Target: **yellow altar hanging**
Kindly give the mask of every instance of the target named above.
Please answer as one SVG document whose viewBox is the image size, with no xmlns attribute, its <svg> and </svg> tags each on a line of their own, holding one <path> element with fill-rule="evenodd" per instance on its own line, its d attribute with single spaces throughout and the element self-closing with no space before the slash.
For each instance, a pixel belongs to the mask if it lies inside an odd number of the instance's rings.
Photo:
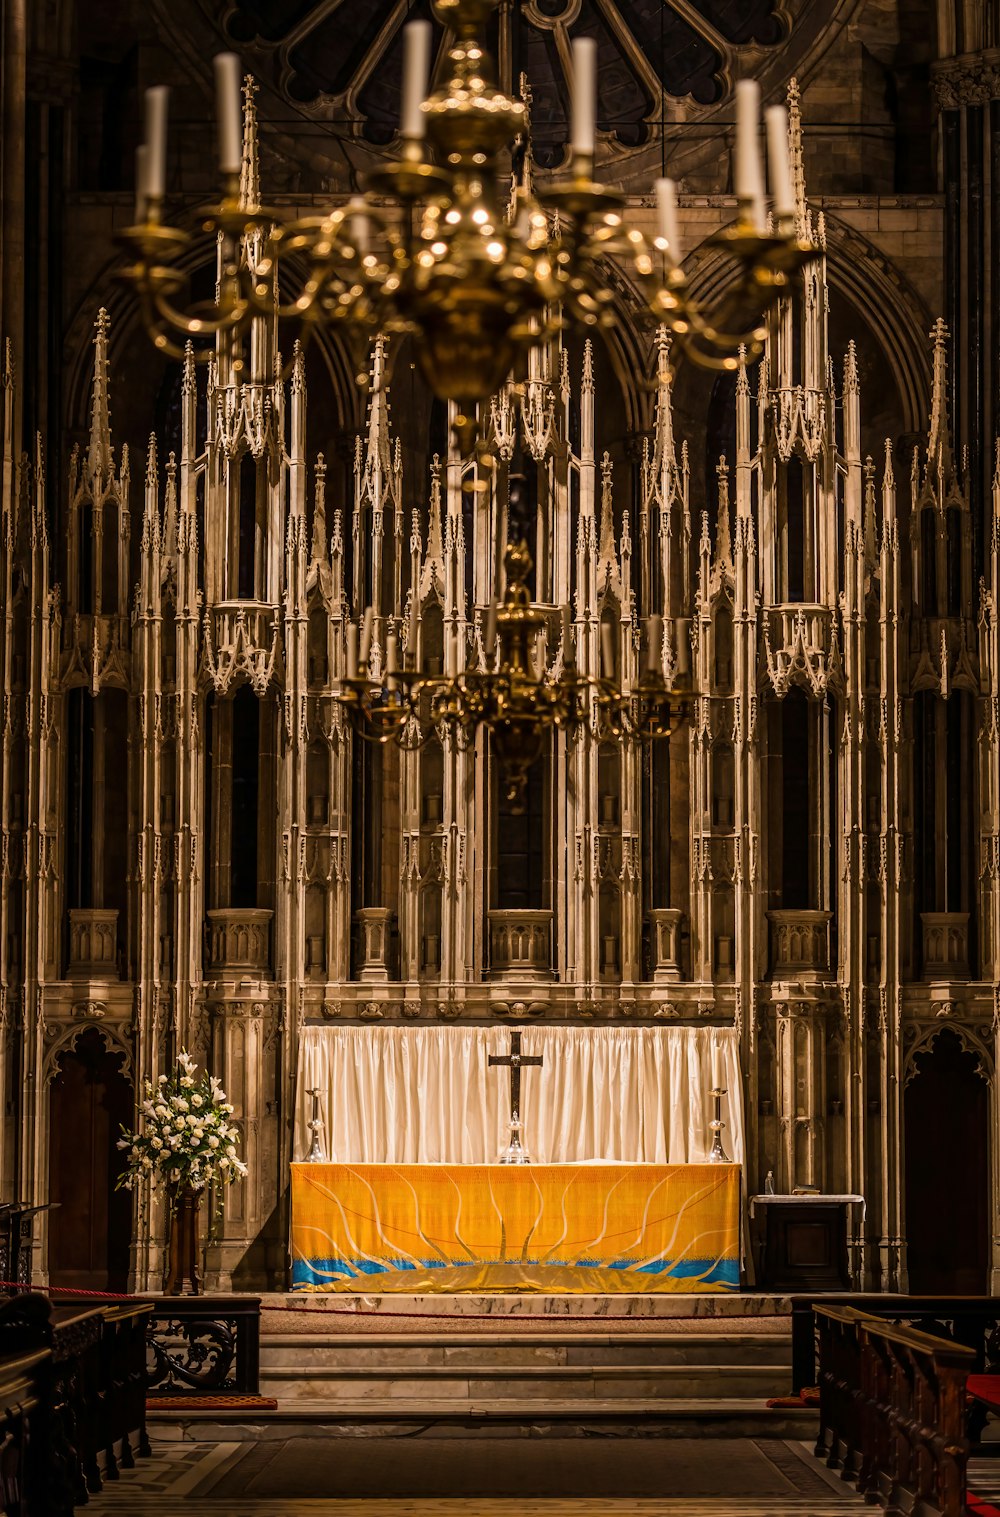
<svg viewBox="0 0 1000 1517">
<path fill-rule="evenodd" d="M 740 1166 L 710 1164 L 398 1165 L 292 1164 L 292 1288 L 314 1291 L 379 1292 L 518 1291 L 609 1293 L 735 1291 L 739 1286 Z"/>
</svg>

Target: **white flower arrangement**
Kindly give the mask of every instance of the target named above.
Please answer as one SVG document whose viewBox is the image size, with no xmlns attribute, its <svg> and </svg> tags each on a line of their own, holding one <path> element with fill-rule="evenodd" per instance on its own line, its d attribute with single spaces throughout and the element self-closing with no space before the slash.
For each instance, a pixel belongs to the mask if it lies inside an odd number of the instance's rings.
<svg viewBox="0 0 1000 1517">
<path fill-rule="evenodd" d="M 161 1074 L 155 1084 L 147 1079 L 139 1111 L 141 1120 L 134 1133 L 123 1128 L 117 1147 L 127 1154 L 127 1167 L 119 1179 L 118 1188 L 133 1189 L 139 1180 L 164 1181 L 177 1189 L 187 1186 L 199 1192 L 213 1182 L 223 1186 L 247 1175 L 247 1166 L 237 1155 L 238 1128 L 232 1119 L 233 1109 L 216 1077 L 206 1074 L 196 1077 L 197 1066 L 188 1054 L 181 1051 L 172 1078 Z"/>
</svg>

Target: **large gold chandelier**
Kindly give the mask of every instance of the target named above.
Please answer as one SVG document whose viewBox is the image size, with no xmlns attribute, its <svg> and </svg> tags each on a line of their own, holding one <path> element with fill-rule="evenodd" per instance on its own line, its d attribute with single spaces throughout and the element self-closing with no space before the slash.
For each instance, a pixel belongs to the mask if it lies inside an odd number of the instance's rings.
<svg viewBox="0 0 1000 1517">
<path fill-rule="evenodd" d="M 764 344 L 762 317 L 811 250 L 797 238 L 784 106 L 766 111 L 774 211 L 768 221 L 759 145 L 759 90 L 752 80 L 737 84 L 736 222 L 712 240 L 735 261 L 737 274 L 723 308 L 709 315 L 692 297 L 681 265 L 674 184 L 667 177 L 656 181 L 658 235 L 650 243 L 625 215 L 623 197 L 594 180 L 597 54 L 594 39 L 579 37 L 573 45 L 571 173 L 537 198 L 529 176 L 517 176 L 509 198 L 499 155 L 509 147 L 523 160 L 528 122 L 526 102 L 499 90 L 481 35 L 499 0 L 434 0 L 432 9 L 451 40 L 440 88 L 429 94 L 431 23 L 417 20 L 406 27 L 400 159 L 371 176 L 367 195 L 298 221 L 240 202 L 241 128 L 239 61 L 234 54 L 216 58 L 224 197 L 202 217 L 202 229 L 218 238 L 221 251 L 217 302 L 210 312 L 183 310 L 176 302 L 185 281 L 177 265 L 189 236 L 161 219 L 165 187 L 166 89 L 147 91 L 147 141 L 140 153 L 137 219 L 121 238 L 131 255 L 127 276 L 139 293 L 153 342 L 166 351 L 245 328 L 255 314 L 275 315 L 280 262 L 296 254 L 307 270 L 299 295 L 278 312 L 309 326 L 323 324 L 367 344 L 374 331 L 412 334 L 418 362 L 434 394 L 458 407 L 456 434 L 466 452 L 477 434 L 477 407 L 498 391 L 510 373 L 524 369 L 529 349 L 566 321 L 592 328 L 613 321 L 606 265 L 612 259 L 629 270 L 655 321 L 666 326 L 695 363 L 733 369 L 741 346 L 752 360 Z"/>
<path fill-rule="evenodd" d="M 736 222 L 712 240 L 737 266 L 729 297 L 710 316 L 692 296 L 680 259 L 675 187 L 668 177 L 656 181 L 657 235 L 650 241 L 630 223 L 623 197 L 594 181 L 597 45 L 584 36 L 573 43 L 571 171 L 539 197 L 531 174 L 528 102 L 499 90 L 481 36 L 499 0 L 432 0 L 449 42 L 439 88 L 428 94 L 432 24 L 418 20 L 406 26 L 400 159 L 371 176 L 367 195 L 292 221 L 241 196 L 242 136 L 239 60 L 229 53 L 216 58 L 223 197 L 201 216 L 201 228 L 218 242 L 216 302 L 207 309 L 183 307 L 185 232 L 164 222 L 167 91 L 147 91 L 147 141 L 138 154 L 136 223 L 122 235 L 130 259 L 125 275 L 139 295 L 145 323 L 158 349 L 177 355 L 191 342 L 197 357 L 210 358 L 221 335 L 229 337 L 237 383 L 241 376 L 240 339 L 255 316 L 295 318 L 304 337 L 316 325 L 339 331 L 358 355 L 376 332 L 408 334 L 430 390 L 453 406 L 455 440 L 464 455 L 476 444 L 480 408 L 510 380 L 524 378 L 530 353 L 569 323 L 591 329 L 614 321 L 607 265 L 613 261 L 629 271 L 652 317 L 699 366 L 726 370 L 760 354 L 765 337 L 764 316 L 812 250 L 798 238 L 784 107 L 766 111 L 773 211 L 768 217 L 759 140 L 759 90 L 751 80 L 737 84 Z M 563 608 L 559 656 L 545 665 L 552 612 L 532 604 L 526 583 L 531 561 L 524 540 L 507 546 L 505 586 L 485 614 L 482 658 L 473 670 L 447 658 L 443 675 L 417 671 L 413 630 L 402 639 L 386 627 L 385 651 L 372 660 L 372 612 L 349 625 L 340 704 L 356 733 L 371 742 L 415 746 L 436 732 L 467 746 L 486 728 L 515 805 L 523 794 L 526 773 L 554 731 L 649 741 L 667 736 L 689 700 L 672 653 L 665 658 L 663 618 L 646 621 L 646 669 L 631 689 L 624 690 L 607 651 L 599 676 L 577 669 L 569 608 Z M 306 272 L 289 304 L 279 301 L 279 266 L 291 259 Z M 493 464 L 479 443 L 484 473 Z"/>
</svg>

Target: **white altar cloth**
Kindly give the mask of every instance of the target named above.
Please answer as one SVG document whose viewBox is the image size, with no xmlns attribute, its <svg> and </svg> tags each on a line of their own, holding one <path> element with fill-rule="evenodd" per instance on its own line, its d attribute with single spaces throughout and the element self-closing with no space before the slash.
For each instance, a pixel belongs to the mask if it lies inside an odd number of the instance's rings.
<svg viewBox="0 0 1000 1517">
<path fill-rule="evenodd" d="M 521 1026 L 523 1055 L 542 1054 L 543 1066 L 522 1071 L 523 1143 L 537 1163 L 609 1162 L 677 1164 L 705 1162 L 711 1146 L 712 1086 L 718 1077 L 729 1092 L 723 1103 L 725 1151 L 735 1163 L 743 1163 L 742 1085 L 736 1036 L 732 1029 L 715 1027 Z M 490 1164 L 506 1144 L 509 1115 L 508 1070 L 488 1067 L 488 1055 L 509 1052 L 511 1030 L 507 1025 L 427 1027 L 304 1026 L 299 1047 L 294 1156 L 299 1161 L 308 1151 L 309 1088 L 320 1088 L 323 1156 L 332 1163 L 417 1164 Z"/>
</svg>

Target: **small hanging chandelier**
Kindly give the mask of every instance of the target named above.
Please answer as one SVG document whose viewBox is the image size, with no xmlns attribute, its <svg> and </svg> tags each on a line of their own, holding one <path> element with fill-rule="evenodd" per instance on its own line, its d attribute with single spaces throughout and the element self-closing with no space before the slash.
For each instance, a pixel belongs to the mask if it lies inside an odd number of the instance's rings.
<svg viewBox="0 0 1000 1517">
<path fill-rule="evenodd" d="M 576 668 L 570 607 L 562 608 L 557 654 L 550 674 L 543 668 L 550 613 L 531 602 L 527 581 L 533 563 L 525 540 L 508 545 L 505 554 L 506 588 L 502 606 L 489 609 L 483 635 L 485 667 L 453 672 L 454 650 L 449 650 L 445 675 L 431 675 L 415 670 L 412 643 L 405 648 L 401 662 L 398 635 L 387 635 L 385 669 L 376 677 L 369 673 L 373 620 L 370 608 L 361 622 L 347 625 L 347 673 L 337 697 L 355 733 L 375 745 L 393 742 L 403 749 L 421 748 L 435 733 L 468 749 L 481 728 L 488 733 L 512 811 L 523 810 L 527 773 L 544 752 L 553 731 L 564 731 L 572 742 L 589 736 L 646 742 L 668 737 L 691 705 L 690 679 L 678 675 L 668 688 L 663 674 L 664 618 L 653 615 L 646 620 L 646 668 L 633 690 L 624 692 L 613 676 L 613 653 L 607 645 L 602 652 L 602 676 L 585 675 Z M 687 636 L 683 623 L 677 636 Z"/>
<path fill-rule="evenodd" d="M 217 301 L 209 311 L 184 311 L 178 303 L 185 279 L 176 265 L 189 240 L 186 233 L 163 222 L 167 92 L 163 87 L 147 91 L 147 143 L 139 150 L 137 222 L 121 235 L 131 261 L 124 274 L 139 293 L 145 323 L 159 349 L 175 354 L 188 339 L 207 358 L 219 333 L 239 335 L 255 315 L 293 317 L 306 335 L 314 324 L 342 331 L 356 355 L 365 350 L 373 332 L 410 334 L 421 370 L 434 394 L 457 405 L 456 438 L 467 453 L 477 436 L 477 409 L 525 366 L 530 348 L 568 322 L 590 328 L 611 324 L 613 295 L 603 273 L 607 259 L 630 271 L 651 313 L 698 365 L 734 370 L 741 346 L 752 361 L 764 342 L 763 314 L 788 288 L 790 276 L 813 251 L 797 235 L 784 106 L 766 111 L 774 210 L 767 220 L 759 144 L 759 89 L 751 80 L 737 84 L 737 221 L 710 240 L 735 261 L 738 273 L 724 308 L 709 315 L 693 298 L 681 266 L 674 184 L 667 178 L 657 180 L 658 234 L 651 244 L 628 222 L 624 197 L 594 181 L 597 49 L 593 38 L 579 37 L 573 43 L 571 174 L 538 198 L 527 174 L 509 196 L 499 154 L 511 145 L 522 159 L 528 131 L 527 102 L 500 91 L 481 36 L 499 0 L 433 0 L 433 14 L 451 35 L 442 86 L 429 95 L 431 23 L 417 20 L 406 26 L 400 159 L 369 177 L 369 193 L 319 214 L 291 221 L 240 196 L 241 128 L 239 61 L 232 53 L 216 57 L 224 196 L 202 218 L 202 229 L 218 239 L 220 255 Z M 294 254 L 308 270 L 299 295 L 284 307 L 278 303 L 279 265 Z"/>
</svg>

